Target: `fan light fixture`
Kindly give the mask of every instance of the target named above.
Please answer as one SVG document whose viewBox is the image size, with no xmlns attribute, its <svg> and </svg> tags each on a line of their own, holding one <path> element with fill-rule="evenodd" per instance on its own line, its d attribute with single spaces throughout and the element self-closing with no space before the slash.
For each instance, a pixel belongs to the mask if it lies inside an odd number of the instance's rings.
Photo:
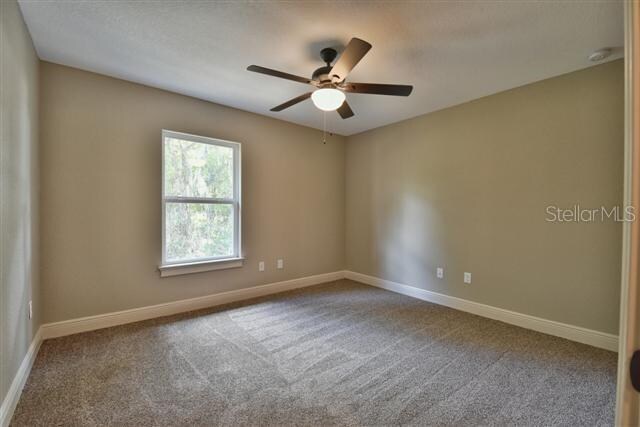
<svg viewBox="0 0 640 427">
<path fill-rule="evenodd" d="M 270 109 L 271 112 L 279 112 L 296 105 L 311 98 L 317 108 L 324 111 L 336 111 L 342 119 L 348 119 L 355 116 L 346 99 L 345 93 L 353 93 L 398 96 L 409 96 L 414 86 L 406 85 L 346 82 L 346 79 L 351 71 L 367 53 L 372 47 L 370 43 L 354 37 L 349 42 L 336 62 L 338 52 L 330 47 L 320 50 L 320 56 L 326 65 L 314 70 L 310 78 L 304 77 L 256 65 L 247 66 L 248 71 L 285 79 L 312 86 L 309 91 L 289 100 Z"/>
<path fill-rule="evenodd" d="M 316 107 L 321 110 L 326 111 L 333 111 L 337 109 L 344 103 L 345 99 L 345 95 L 342 91 L 332 88 L 322 88 L 313 92 L 311 96 L 313 102 Z"/>
</svg>

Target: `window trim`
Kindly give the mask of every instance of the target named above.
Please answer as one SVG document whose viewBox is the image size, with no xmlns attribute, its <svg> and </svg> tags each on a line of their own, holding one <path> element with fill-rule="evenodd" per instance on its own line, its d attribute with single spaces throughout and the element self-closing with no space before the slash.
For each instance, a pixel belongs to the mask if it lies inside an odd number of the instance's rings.
<svg viewBox="0 0 640 427">
<path fill-rule="evenodd" d="M 233 268 L 242 266 L 242 243 L 241 222 L 242 215 L 241 204 L 241 143 L 162 129 L 161 148 L 161 228 L 162 242 L 160 271 L 161 277 L 227 268 Z M 210 198 L 175 196 L 165 196 L 165 142 L 166 138 L 182 139 L 194 142 L 233 148 L 233 198 Z M 175 261 L 167 261 L 166 252 L 166 205 L 171 202 L 178 203 L 195 203 L 228 204 L 232 205 L 234 213 L 233 255 L 191 259 L 183 259 Z"/>
</svg>

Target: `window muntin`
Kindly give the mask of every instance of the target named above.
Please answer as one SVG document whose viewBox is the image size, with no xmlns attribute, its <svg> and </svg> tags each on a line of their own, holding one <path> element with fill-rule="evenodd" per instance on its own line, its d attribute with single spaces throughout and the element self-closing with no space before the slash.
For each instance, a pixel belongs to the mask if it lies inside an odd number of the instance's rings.
<svg viewBox="0 0 640 427">
<path fill-rule="evenodd" d="M 162 265 L 196 263 L 218 260 L 240 258 L 240 144 L 232 142 L 163 130 L 163 164 L 162 205 L 163 221 L 162 240 L 163 248 Z"/>
</svg>

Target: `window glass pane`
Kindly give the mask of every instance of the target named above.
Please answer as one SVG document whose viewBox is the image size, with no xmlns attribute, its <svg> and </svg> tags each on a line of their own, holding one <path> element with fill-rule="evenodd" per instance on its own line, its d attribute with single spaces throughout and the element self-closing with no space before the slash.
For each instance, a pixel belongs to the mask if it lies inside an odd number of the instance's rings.
<svg viewBox="0 0 640 427">
<path fill-rule="evenodd" d="M 233 198 L 233 148 L 196 142 L 167 137 L 165 141 L 165 196 L 172 196 L 222 198 Z"/>
<path fill-rule="evenodd" d="M 234 255 L 233 237 L 234 233 L 233 206 L 229 204 L 174 203 L 166 203 L 165 219 L 166 223 L 166 253 L 167 261 L 189 260 L 203 258 L 230 256 Z"/>
</svg>

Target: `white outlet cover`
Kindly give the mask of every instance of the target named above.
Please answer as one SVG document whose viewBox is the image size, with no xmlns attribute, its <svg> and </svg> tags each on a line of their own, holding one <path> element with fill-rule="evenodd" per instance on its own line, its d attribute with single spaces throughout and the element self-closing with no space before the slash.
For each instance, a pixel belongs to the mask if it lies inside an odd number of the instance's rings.
<svg viewBox="0 0 640 427">
<path fill-rule="evenodd" d="M 33 315 L 33 304 L 31 300 L 30 300 L 28 305 L 29 313 L 29 319 L 32 319 Z"/>
<path fill-rule="evenodd" d="M 471 284 L 471 273 L 467 272 L 464 272 L 464 283 L 469 284 Z"/>
<path fill-rule="evenodd" d="M 283 259 L 278 259 L 277 262 L 277 268 L 279 269 L 283 269 Z"/>
<path fill-rule="evenodd" d="M 437 275 L 437 278 L 442 278 L 444 277 L 444 273 L 443 268 L 439 268 L 439 266 L 436 271 Z"/>
<path fill-rule="evenodd" d="M 264 261 L 260 261 L 258 267 L 261 272 L 265 270 L 265 265 Z"/>
</svg>

